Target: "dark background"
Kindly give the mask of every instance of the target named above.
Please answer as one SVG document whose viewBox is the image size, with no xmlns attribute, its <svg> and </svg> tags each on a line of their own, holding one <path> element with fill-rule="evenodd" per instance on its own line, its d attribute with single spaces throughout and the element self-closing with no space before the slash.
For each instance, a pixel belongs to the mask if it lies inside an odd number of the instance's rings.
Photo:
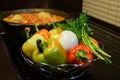
<svg viewBox="0 0 120 80">
<path fill-rule="evenodd" d="M 19 9 L 35 8 L 49 8 L 61 10 L 68 12 L 81 12 L 82 8 L 82 0 L 0 0 L 0 11 L 14 10 Z"/>
</svg>

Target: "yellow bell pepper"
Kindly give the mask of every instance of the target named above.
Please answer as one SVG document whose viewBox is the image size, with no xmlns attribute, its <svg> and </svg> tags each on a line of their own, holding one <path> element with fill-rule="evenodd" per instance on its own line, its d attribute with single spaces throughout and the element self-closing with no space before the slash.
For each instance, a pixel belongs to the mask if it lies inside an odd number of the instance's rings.
<svg viewBox="0 0 120 80">
<path fill-rule="evenodd" d="M 54 28 L 49 31 L 49 32 L 51 36 L 51 38 L 55 38 L 55 39 L 59 40 L 60 34 L 63 30 L 62 28 L 58 27 L 54 27 Z"/>
<path fill-rule="evenodd" d="M 44 39 L 41 35 L 37 34 L 34 34 L 31 38 L 26 41 L 22 46 L 22 50 L 24 54 L 30 58 L 32 58 L 32 54 L 33 52 L 37 47 L 36 41 L 39 39 L 41 40 L 45 40 Z"/>
</svg>

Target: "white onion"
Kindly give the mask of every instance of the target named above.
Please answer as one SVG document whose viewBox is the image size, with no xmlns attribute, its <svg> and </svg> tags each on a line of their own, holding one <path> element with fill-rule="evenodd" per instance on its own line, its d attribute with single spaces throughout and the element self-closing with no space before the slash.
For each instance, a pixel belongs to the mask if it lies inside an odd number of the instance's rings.
<svg viewBox="0 0 120 80">
<path fill-rule="evenodd" d="M 76 35 L 76 34 L 71 31 L 67 30 L 65 30 L 61 33 L 59 41 L 64 49 L 67 51 L 69 50 L 74 46 L 78 44 L 78 39 Z"/>
</svg>

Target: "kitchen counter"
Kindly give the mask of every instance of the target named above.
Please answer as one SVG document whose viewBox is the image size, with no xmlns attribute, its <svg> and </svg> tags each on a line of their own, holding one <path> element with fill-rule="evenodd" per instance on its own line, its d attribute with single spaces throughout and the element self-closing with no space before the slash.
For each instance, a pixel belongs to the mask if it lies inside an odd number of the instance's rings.
<svg viewBox="0 0 120 80">
<path fill-rule="evenodd" d="M 1 37 L 0 35 L 0 80 L 18 80 L 17 77 L 16 70 L 14 69 L 16 69 L 12 60 L 10 56 L 6 46 L 2 38 Z"/>
<path fill-rule="evenodd" d="M 90 73 L 91 75 L 94 79 L 89 79 L 88 80 L 120 80 L 120 75 L 119 77 L 120 71 L 120 57 L 117 55 L 120 55 L 119 50 L 120 52 L 120 39 L 119 32 L 117 32 L 109 28 L 102 26 L 91 21 L 91 25 L 95 31 L 95 37 L 100 43 L 104 44 L 104 50 L 109 53 L 112 57 L 112 59 L 113 63 L 109 65 L 110 64 L 106 64 L 104 61 L 100 61 L 94 64 Z M 20 57 L 19 59 L 19 52 L 15 49 L 17 49 L 14 39 L 12 42 L 12 40 L 10 41 L 5 37 L 8 37 L 3 35 L 4 36 L 3 38 L 1 34 L 0 37 L 0 80 L 34 80 L 46 80 L 39 77 L 41 75 L 37 74 L 33 74 L 36 73 L 35 71 L 28 67 L 26 67 L 26 65 Z M 10 53 L 14 51 L 15 51 L 14 54 Z M 2 32 L 2 30 L 0 27 L 0 31 Z M 13 42 L 14 42 L 14 44 L 10 43 Z M 87 79 L 82 79 L 85 80 L 87 80 Z M 12 51 L 9 50 L 12 49 Z M 3 39 L 4 38 L 4 41 Z"/>
<path fill-rule="evenodd" d="M 17 68 L 11 56 L 7 46 L 6 45 L 6 44 L 3 39 L 2 36 L 6 33 L 4 27 L 3 29 L 1 22 L 0 24 L 0 80 L 21 80 L 20 77 L 20 75 L 18 75 L 19 73 Z M 8 41 L 9 43 L 9 40 Z"/>
</svg>

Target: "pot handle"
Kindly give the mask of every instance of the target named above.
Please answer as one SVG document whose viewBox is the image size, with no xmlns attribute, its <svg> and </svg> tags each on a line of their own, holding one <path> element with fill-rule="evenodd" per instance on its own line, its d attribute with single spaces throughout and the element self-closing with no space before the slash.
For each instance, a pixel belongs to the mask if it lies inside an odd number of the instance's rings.
<svg viewBox="0 0 120 80">
<path fill-rule="evenodd" d="M 0 35 L 3 35 L 7 33 L 3 31 L 4 32 L 0 32 Z"/>
<path fill-rule="evenodd" d="M 5 29 L 0 26 L 0 35 L 3 35 L 7 33 Z"/>
<path fill-rule="evenodd" d="M 3 35 L 7 33 L 5 29 L 4 29 L 0 26 L 1 27 L 0 30 L 0 35 Z"/>
<path fill-rule="evenodd" d="M 0 24 L 0 35 L 2 35 L 6 34 L 6 31 L 2 25 L 1 21 Z"/>
</svg>

